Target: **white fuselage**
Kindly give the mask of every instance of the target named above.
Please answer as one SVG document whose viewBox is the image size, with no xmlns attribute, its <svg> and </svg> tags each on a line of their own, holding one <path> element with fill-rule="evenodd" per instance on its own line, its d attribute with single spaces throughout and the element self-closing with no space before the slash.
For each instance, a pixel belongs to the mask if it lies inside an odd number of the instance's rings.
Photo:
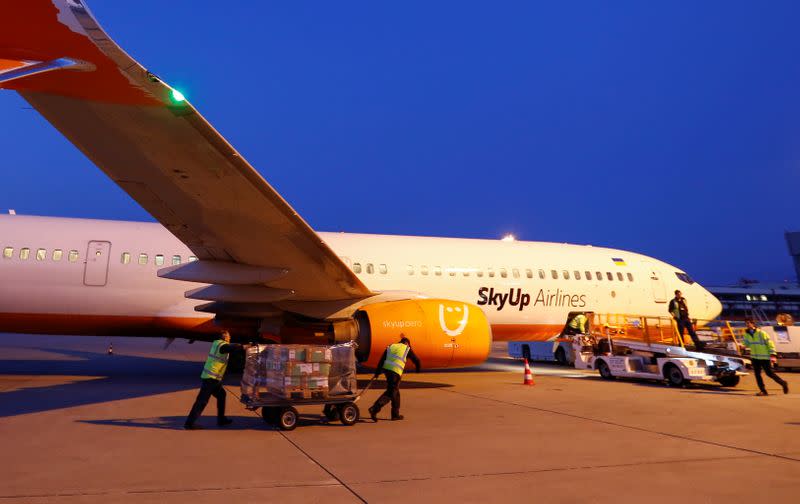
<svg viewBox="0 0 800 504">
<path fill-rule="evenodd" d="M 659 260 L 630 252 L 598 247 L 554 243 L 330 233 L 318 234 L 337 253 L 372 292 L 401 291 L 477 304 L 485 311 L 496 340 L 543 339 L 557 334 L 572 310 L 668 317 L 667 304 L 676 288 L 687 298 L 692 318 L 713 319 L 722 310 L 719 302 L 699 284 L 683 281 L 675 274 L 684 272 Z M 211 315 L 193 310 L 203 302 L 184 298 L 184 292 L 199 285 L 157 277 L 157 269 L 188 260 L 192 252 L 160 224 L 8 215 L 0 217 L 0 332 L 67 334 L 113 334 L 183 336 L 212 330 Z"/>
</svg>

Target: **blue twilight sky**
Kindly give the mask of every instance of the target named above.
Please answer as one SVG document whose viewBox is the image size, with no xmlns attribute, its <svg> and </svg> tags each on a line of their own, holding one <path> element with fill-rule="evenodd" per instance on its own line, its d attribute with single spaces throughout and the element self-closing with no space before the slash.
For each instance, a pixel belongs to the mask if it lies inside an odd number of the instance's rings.
<svg viewBox="0 0 800 504">
<path fill-rule="evenodd" d="M 88 3 L 104 27 L 134 58 L 184 93 L 316 230 L 495 238 L 512 231 L 521 239 L 596 244 L 638 251 L 678 265 L 705 283 L 731 283 L 743 276 L 774 282 L 794 278 L 782 231 L 799 229 L 800 139 L 800 39 L 797 35 L 800 3 L 791 1 L 564 2 L 500 1 L 316 2 L 147 0 L 132 2 L 93 0 Z M 0 187 L 0 206 L 31 214 L 141 220 L 151 218 L 12 92 L 0 92 L 0 164 L 4 180 Z"/>
</svg>

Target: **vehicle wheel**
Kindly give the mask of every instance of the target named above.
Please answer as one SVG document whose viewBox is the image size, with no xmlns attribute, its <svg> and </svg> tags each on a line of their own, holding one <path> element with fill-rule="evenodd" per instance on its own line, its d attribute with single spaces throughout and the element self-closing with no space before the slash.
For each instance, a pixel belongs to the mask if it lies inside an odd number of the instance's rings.
<svg viewBox="0 0 800 504">
<path fill-rule="evenodd" d="M 555 359 L 557 363 L 563 366 L 567 366 L 568 364 L 566 353 L 563 347 L 560 347 L 556 350 L 555 355 Z"/>
<path fill-rule="evenodd" d="M 528 345 L 523 345 L 522 348 L 522 354 L 523 358 L 528 360 L 530 363 L 531 359 L 530 349 Z"/>
<path fill-rule="evenodd" d="M 323 409 L 323 415 L 330 421 L 335 421 L 339 419 L 339 414 L 338 410 L 336 406 L 332 404 L 326 404 Z"/>
<path fill-rule="evenodd" d="M 740 376 L 736 375 L 730 375 L 719 378 L 719 383 L 724 387 L 734 387 L 738 385 L 740 381 Z"/>
<path fill-rule="evenodd" d="M 278 408 L 272 407 L 262 407 L 261 411 L 262 417 L 265 422 L 272 424 L 276 423 L 278 414 Z"/>
<path fill-rule="evenodd" d="M 668 363 L 664 366 L 663 370 L 663 374 L 669 385 L 675 387 L 681 387 L 685 384 L 685 380 L 681 371 L 675 364 Z"/>
<path fill-rule="evenodd" d="M 360 414 L 359 409 L 356 404 L 349 402 L 339 406 L 338 411 L 341 422 L 345 425 L 350 426 L 354 424 L 359 420 Z"/>
<path fill-rule="evenodd" d="M 605 360 L 598 360 L 596 366 L 599 372 L 600 376 L 604 379 L 609 380 L 613 380 L 614 378 L 613 374 L 612 374 L 608 365 Z"/>
<path fill-rule="evenodd" d="M 299 414 L 294 407 L 286 407 L 281 410 L 278 419 L 278 426 L 283 430 L 289 431 L 294 429 L 296 427 Z"/>
</svg>

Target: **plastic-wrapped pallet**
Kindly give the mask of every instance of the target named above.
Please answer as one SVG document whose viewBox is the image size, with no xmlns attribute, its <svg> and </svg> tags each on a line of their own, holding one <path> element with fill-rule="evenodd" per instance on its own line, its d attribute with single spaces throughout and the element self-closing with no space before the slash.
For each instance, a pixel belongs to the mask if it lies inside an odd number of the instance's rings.
<svg viewBox="0 0 800 504">
<path fill-rule="evenodd" d="M 252 402 L 262 400 L 269 401 L 270 397 L 287 400 L 296 399 L 324 399 L 332 395 L 354 394 L 356 390 L 355 365 L 355 343 L 341 345 L 328 346 L 316 345 L 256 345 L 248 347 L 242 381 L 242 397 L 245 402 Z"/>
</svg>

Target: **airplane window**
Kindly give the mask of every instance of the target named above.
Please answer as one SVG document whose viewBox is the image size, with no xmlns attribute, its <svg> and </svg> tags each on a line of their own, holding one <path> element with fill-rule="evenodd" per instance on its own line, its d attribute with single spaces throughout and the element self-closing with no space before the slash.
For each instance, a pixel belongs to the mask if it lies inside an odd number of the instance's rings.
<svg viewBox="0 0 800 504">
<path fill-rule="evenodd" d="M 512 269 L 512 275 L 514 278 L 518 278 L 520 277 L 519 270 L 515 268 L 516 269 Z"/>
<path fill-rule="evenodd" d="M 413 275 L 414 273 L 414 269 L 413 265 L 409 265 L 411 264 L 407 265 L 407 271 L 408 275 Z"/>
<path fill-rule="evenodd" d="M 355 263 L 353 263 L 353 269 L 354 273 L 359 274 L 360 274 L 362 270 L 361 268 L 361 264 L 357 262 Z"/>
<path fill-rule="evenodd" d="M 29 258 L 30 250 L 30 249 L 26 247 L 20 249 L 20 259 L 22 260 L 26 260 Z"/>
<path fill-rule="evenodd" d="M 79 253 L 78 251 L 73 249 L 69 251 L 68 258 L 69 262 L 75 262 L 77 261 L 79 257 Z"/>
<path fill-rule="evenodd" d="M 448 268 L 445 269 L 448 271 L 449 276 L 455 276 L 456 272 L 454 267 L 450 267 Z"/>
<path fill-rule="evenodd" d="M 121 263 L 124 264 L 129 264 L 131 259 L 131 254 L 128 252 L 123 252 L 121 256 Z"/>
<path fill-rule="evenodd" d="M 633 282 L 634 281 L 633 276 L 631 273 L 627 273 L 627 277 L 630 282 Z"/>
<path fill-rule="evenodd" d="M 139 254 L 138 263 L 140 265 L 146 265 L 148 262 L 148 255 L 145 253 L 141 253 Z"/>
<path fill-rule="evenodd" d="M 611 272 L 606 272 L 606 276 L 609 281 L 613 281 L 613 276 Z"/>
<path fill-rule="evenodd" d="M 12 247 L 5 247 L 3 252 L 3 256 L 5 259 L 9 259 L 13 257 L 14 248 Z"/>
<path fill-rule="evenodd" d="M 596 273 L 595 271 L 595 276 L 598 281 L 602 281 L 603 279 L 602 273 L 598 271 Z"/>
<path fill-rule="evenodd" d="M 563 277 L 563 278 L 567 280 L 570 279 L 570 275 L 569 271 L 565 270 L 562 271 Z"/>
<path fill-rule="evenodd" d="M 463 269 L 462 272 L 463 276 L 466 277 L 470 276 L 470 272 L 469 269 Z"/>
<path fill-rule="evenodd" d="M 192 255 L 188 257 L 188 261 L 186 262 L 192 262 L 197 261 L 197 257 Z"/>
<path fill-rule="evenodd" d="M 440 266 L 435 266 L 434 269 L 434 274 L 437 276 L 441 276 L 442 272 L 442 270 Z"/>
<path fill-rule="evenodd" d="M 491 267 L 487 269 L 488 277 L 493 278 L 495 275 L 494 271 Z"/>
<path fill-rule="evenodd" d="M 691 285 L 692 284 L 696 282 L 688 275 L 689 274 L 679 272 L 675 272 L 675 275 L 682 281 L 686 283 Z"/>
<path fill-rule="evenodd" d="M 545 279 L 545 274 L 544 270 L 540 269 L 538 271 L 538 275 L 540 279 Z"/>
<path fill-rule="evenodd" d="M 373 274 L 374 272 L 374 267 L 372 263 L 367 263 L 366 266 L 366 273 L 369 274 Z"/>
<path fill-rule="evenodd" d="M 172 258 L 172 265 L 180 265 L 181 263 L 181 256 L 179 255 L 173 255 Z"/>
<path fill-rule="evenodd" d="M 619 281 L 624 281 L 624 278 L 622 273 L 621 272 L 617 272 L 617 277 Z"/>
<path fill-rule="evenodd" d="M 42 248 L 38 248 L 36 254 L 36 259 L 37 261 L 41 261 L 45 259 L 46 257 L 46 250 Z"/>
<path fill-rule="evenodd" d="M 387 274 L 388 270 L 387 265 L 385 264 L 379 264 L 379 273 L 382 274 Z"/>
<path fill-rule="evenodd" d="M 421 266 L 420 267 L 420 273 L 427 276 L 428 274 L 428 269 L 427 265 L 423 265 Z"/>
<path fill-rule="evenodd" d="M 584 272 L 586 280 L 591 280 L 592 278 L 591 273 L 590 271 L 586 271 Z"/>
<path fill-rule="evenodd" d="M 60 249 L 55 249 L 53 250 L 52 259 L 54 261 L 60 261 L 63 255 L 63 251 Z"/>
<path fill-rule="evenodd" d="M 155 265 L 158 266 L 162 266 L 164 263 L 164 255 L 162 254 L 157 254 L 155 257 Z"/>
<path fill-rule="evenodd" d="M 533 277 L 533 273 L 531 269 L 526 269 L 526 276 L 528 279 L 532 279 Z"/>
<path fill-rule="evenodd" d="M 499 270 L 501 278 L 506 278 L 507 276 L 507 272 L 505 268 L 500 268 Z"/>
<path fill-rule="evenodd" d="M 580 271 L 575 270 L 573 273 L 573 275 L 574 279 L 579 280 L 581 279 L 581 275 Z"/>
<path fill-rule="evenodd" d="M 558 279 L 558 274 L 557 270 L 551 270 L 551 277 L 554 279 Z"/>
<path fill-rule="evenodd" d="M 476 272 L 477 277 L 483 277 L 484 273 L 482 269 L 477 269 Z"/>
</svg>

